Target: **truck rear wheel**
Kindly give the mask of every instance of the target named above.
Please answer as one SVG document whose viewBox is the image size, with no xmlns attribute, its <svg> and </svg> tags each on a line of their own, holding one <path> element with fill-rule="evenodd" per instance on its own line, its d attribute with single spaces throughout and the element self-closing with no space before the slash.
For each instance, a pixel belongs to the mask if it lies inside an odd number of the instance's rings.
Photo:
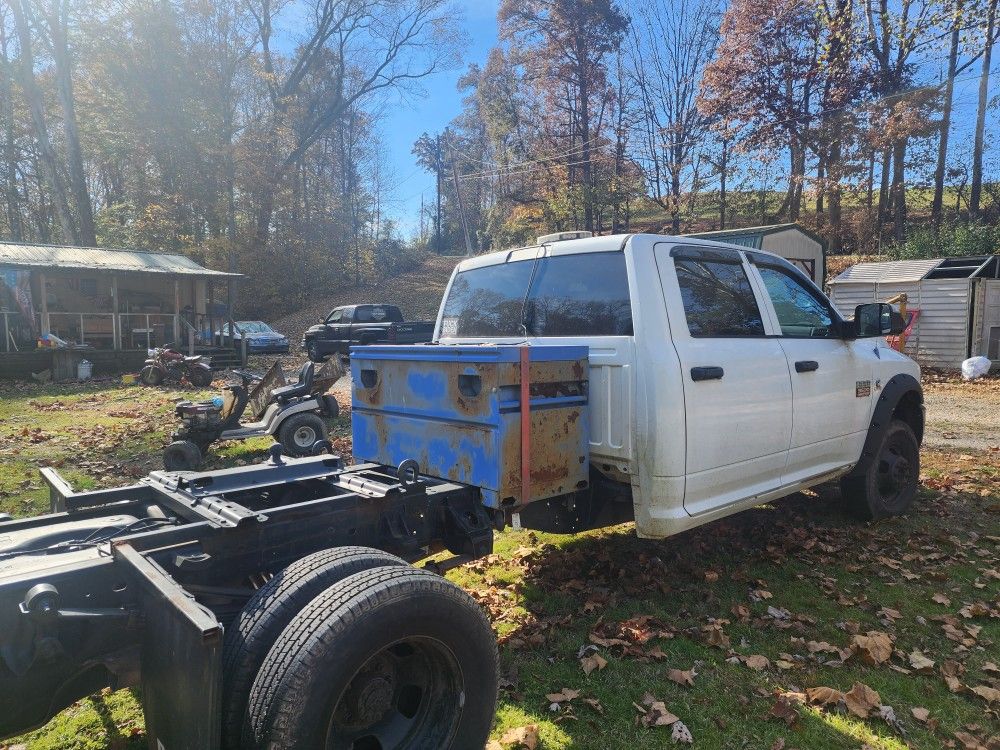
<svg viewBox="0 0 1000 750">
<path fill-rule="evenodd" d="M 336 583 L 356 573 L 375 568 L 407 565 L 404 560 L 388 553 L 371 548 L 352 546 L 323 550 L 303 557 L 278 573 L 255 593 L 236 618 L 226 629 L 223 650 L 223 727 L 224 747 L 233 750 L 242 747 L 241 734 L 246 715 L 247 704 L 253 682 L 264 660 L 281 633 L 301 610 L 318 595 Z"/>
<path fill-rule="evenodd" d="M 841 491 L 852 512 L 865 519 L 875 519 L 898 515 L 906 512 L 916 497 L 920 468 L 919 445 L 911 427 L 901 420 L 892 420 L 883 436 L 874 459 L 862 472 L 848 476 L 841 481 Z"/>
<path fill-rule="evenodd" d="M 433 573 L 408 567 L 372 569 L 343 580 L 312 601 L 288 626 L 268 655 L 253 686 L 248 713 L 247 747 L 289 748 L 318 747 L 359 750 L 415 750 L 419 748 L 476 748 L 484 746 L 492 723 L 497 695 L 497 653 L 493 631 L 478 605 L 461 589 Z"/>
</svg>

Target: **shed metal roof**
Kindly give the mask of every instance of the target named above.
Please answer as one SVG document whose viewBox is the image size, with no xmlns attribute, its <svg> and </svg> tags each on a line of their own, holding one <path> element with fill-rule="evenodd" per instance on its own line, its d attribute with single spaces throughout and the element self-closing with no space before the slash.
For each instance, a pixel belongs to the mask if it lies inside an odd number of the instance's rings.
<svg viewBox="0 0 1000 750">
<path fill-rule="evenodd" d="M 707 239 L 752 248 L 761 249 L 764 236 L 788 230 L 796 230 L 819 243 L 825 250 L 826 246 L 825 239 L 795 222 L 787 223 L 693 233 L 684 236 Z"/>
<path fill-rule="evenodd" d="M 151 273 L 206 277 L 237 277 L 241 275 L 208 269 L 183 255 L 103 248 L 7 243 L 0 242 L 0 265 L 39 268 L 74 269 Z"/>
<path fill-rule="evenodd" d="M 970 256 L 964 257 L 858 263 L 848 268 L 830 282 L 831 285 L 850 283 L 891 282 L 913 282 L 925 279 L 942 278 L 970 278 L 982 275 L 993 275 L 987 272 L 996 264 L 995 256 Z"/>
</svg>

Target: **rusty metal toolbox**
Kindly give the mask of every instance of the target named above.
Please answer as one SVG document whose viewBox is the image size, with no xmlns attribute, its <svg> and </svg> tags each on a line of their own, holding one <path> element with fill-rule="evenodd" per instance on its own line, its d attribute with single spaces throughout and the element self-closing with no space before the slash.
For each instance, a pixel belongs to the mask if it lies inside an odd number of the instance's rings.
<svg viewBox="0 0 1000 750">
<path fill-rule="evenodd" d="M 479 487 L 486 506 L 517 508 L 531 502 L 587 488 L 589 479 L 588 348 L 583 346 L 451 345 L 376 345 L 351 348 L 353 459 L 397 466 L 406 459 L 416 459 L 423 474 Z M 527 408 L 530 428 L 520 419 Z"/>
</svg>

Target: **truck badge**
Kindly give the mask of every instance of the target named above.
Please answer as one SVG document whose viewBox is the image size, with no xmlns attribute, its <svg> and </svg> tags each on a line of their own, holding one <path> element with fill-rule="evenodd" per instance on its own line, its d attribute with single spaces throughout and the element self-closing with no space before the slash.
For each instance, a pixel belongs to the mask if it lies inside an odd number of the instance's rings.
<svg viewBox="0 0 1000 750">
<path fill-rule="evenodd" d="M 871 380 L 856 381 L 856 397 L 860 398 L 865 397 L 870 397 L 871 393 Z"/>
</svg>

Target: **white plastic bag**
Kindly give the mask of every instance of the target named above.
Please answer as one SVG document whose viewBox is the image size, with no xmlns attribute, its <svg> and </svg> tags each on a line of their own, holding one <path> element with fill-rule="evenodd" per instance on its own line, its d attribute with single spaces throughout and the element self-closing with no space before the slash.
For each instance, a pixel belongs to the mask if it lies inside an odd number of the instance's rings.
<svg viewBox="0 0 1000 750">
<path fill-rule="evenodd" d="M 985 376 L 989 371 L 992 363 L 990 359 L 984 356 L 977 356 L 967 359 L 961 363 L 961 369 L 962 375 L 965 380 L 973 380 Z"/>
</svg>

